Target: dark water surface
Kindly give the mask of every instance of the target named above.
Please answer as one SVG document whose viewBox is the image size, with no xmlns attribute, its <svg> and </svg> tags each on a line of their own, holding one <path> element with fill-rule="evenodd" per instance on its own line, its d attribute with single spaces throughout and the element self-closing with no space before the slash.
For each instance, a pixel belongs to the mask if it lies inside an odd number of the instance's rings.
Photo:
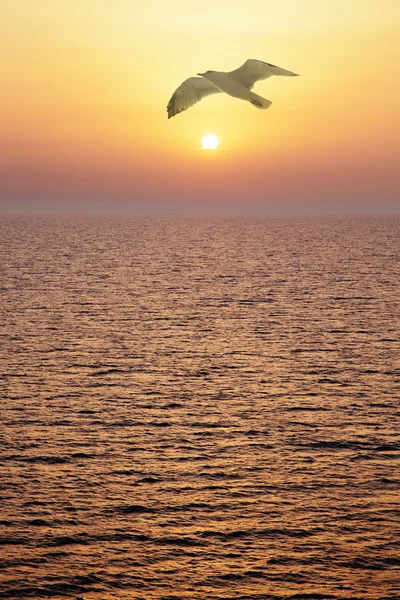
<svg viewBox="0 0 400 600">
<path fill-rule="evenodd" d="M 357 218 L 121 217 L 5 217 L 1 218 L 2 365 L 0 598 L 171 599 L 400 599 L 399 455 L 399 337 L 400 221 L 393 218 Z"/>
</svg>

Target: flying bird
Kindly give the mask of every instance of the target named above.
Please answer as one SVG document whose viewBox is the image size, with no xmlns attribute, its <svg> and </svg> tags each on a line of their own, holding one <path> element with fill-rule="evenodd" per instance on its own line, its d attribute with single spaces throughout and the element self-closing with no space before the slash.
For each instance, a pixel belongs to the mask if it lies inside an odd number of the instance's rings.
<svg viewBox="0 0 400 600">
<path fill-rule="evenodd" d="M 248 59 L 242 66 L 235 70 L 230 72 L 208 71 L 204 73 L 198 73 L 199 77 L 192 77 L 186 80 L 176 89 L 167 106 L 168 119 L 186 110 L 208 95 L 224 92 L 233 97 L 248 101 L 254 106 L 260 109 L 266 109 L 273 103 L 269 100 L 265 99 L 251 91 L 255 83 L 275 75 L 280 76 L 298 76 L 297 74 L 260 60 Z"/>
</svg>

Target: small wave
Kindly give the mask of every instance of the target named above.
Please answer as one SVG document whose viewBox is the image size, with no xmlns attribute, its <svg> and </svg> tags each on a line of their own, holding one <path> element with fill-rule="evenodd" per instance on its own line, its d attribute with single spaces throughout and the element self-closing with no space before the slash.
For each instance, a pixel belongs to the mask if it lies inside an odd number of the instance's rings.
<svg viewBox="0 0 400 600">
<path fill-rule="evenodd" d="M 110 369 L 98 370 L 96 371 L 91 374 L 91 376 L 100 376 L 112 374 L 117 373 L 127 373 L 128 371 L 124 369 L 116 368 L 108 368 Z"/>
<path fill-rule="evenodd" d="M 323 530 L 320 528 L 315 528 L 308 530 L 300 529 L 269 528 L 271 529 L 253 530 L 235 530 L 228 532 L 224 532 L 216 530 L 207 530 L 199 532 L 199 537 L 212 538 L 217 538 L 223 541 L 228 541 L 237 539 L 256 538 L 262 538 L 267 539 L 271 537 L 275 538 L 275 537 L 279 536 L 283 537 L 300 538 L 310 537 Z"/>
<path fill-rule="evenodd" d="M 60 596 L 80 595 L 86 593 L 94 591 L 99 591 L 99 588 L 88 587 L 73 583 L 55 583 L 42 586 L 31 586 L 15 588 L 10 588 L 0 593 L 0 598 L 38 598 Z"/>
<path fill-rule="evenodd" d="M 50 538 L 46 541 L 44 545 L 48 547 L 53 547 L 73 545 L 88 545 L 90 542 L 89 536 L 83 532 L 82 534 L 78 534 L 74 536 L 55 536 Z"/>
<path fill-rule="evenodd" d="M 385 559 L 379 560 L 373 558 L 361 557 L 357 557 L 353 559 L 348 561 L 342 561 L 336 564 L 340 565 L 339 566 L 351 569 L 379 570 L 385 570 L 389 566 L 397 566 L 400 564 L 400 560 L 396 557 L 389 557 Z"/>
<path fill-rule="evenodd" d="M 0 546 L 11 545 L 23 545 L 27 544 L 27 539 L 22 537 L 15 537 L 1 536 L 0 539 Z"/>
<path fill-rule="evenodd" d="M 123 469 L 121 470 L 115 470 L 111 472 L 111 474 L 120 475 L 137 475 L 138 473 L 139 472 L 135 469 Z"/>
<path fill-rule="evenodd" d="M 22 462 L 33 463 L 54 465 L 67 463 L 71 460 L 69 456 L 37 456 L 35 457 L 21 457 L 18 459 Z"/>
<path fill-rule="evenodd" d="M 144 477 L 140 479 L 137 480 L 136 483 L 156 483 L 160 482 L 160 479 L 155 477 L 147 476 L 149 477 Z"/>
<path fill-rule="evenodd" d="M 166 536 L 158 538 L 153 538 L 152 542 L 158 545 L 177 546 L 203 546 L 207 544 L 200 540 L 185 536 L 186 537 L 172 536 Z"/>
<path fill-rule="evenodd" d="M 359 441 L 343 440 L 321 440 L 319 441 L 305 443 L 295 442 L 294 445 L 304 448 L 308 448 L 318 450 L 323 449 L 332 450 L 336 450 L 347 449 L 354 450 L 371 449 L 371 444 Z"/>
<path fill-rule="evenodd" d="M 33 519 L 26 522 L 29 525 L 37 527 L 50 527 L 51 525 L 52 524 L 48 521 L 44 519 L 36 518 L 38 519 Z"/>
<path fill-rule="evenodd" d="M 327 594 L 314 593 L 310 592 L 311 593 L 297 593 L 293 595 L 287 596 L 286 595 L 285 600 L 339 600 L 339 597 L 335 595 Z M 365 600 L 365 599 L 357 597 L 351 596 L 351 600 Z"/>
<path fill-rule="evenodd" d="M 157 510 L 151 507 L 145 506 L 143 505 L 133 504 L 131 505 L 127 505 L 121 506 L 115 509 L 115 512 L 118 512 L 124 514 L 142 514 L 144 513 L 153 514 L 157 512 Z"/>
<path fill-rule="evenodd" d="M 302 405 L 298 406 L 288 407 L 284 409 L 287 412 L 306 411 L 313 412 L 326 411 L 330 411 L 331 409 L 326 407 L 308 406 L 300 406 Z"/>
<path fill-rule="evenodd" d="M 216 579 L 220 579 L 230 581 L 238 581 L 243 580 L 244 576 L 242 574 L 230 572 L 225 574 L 216 576 Z"/>
</svg>

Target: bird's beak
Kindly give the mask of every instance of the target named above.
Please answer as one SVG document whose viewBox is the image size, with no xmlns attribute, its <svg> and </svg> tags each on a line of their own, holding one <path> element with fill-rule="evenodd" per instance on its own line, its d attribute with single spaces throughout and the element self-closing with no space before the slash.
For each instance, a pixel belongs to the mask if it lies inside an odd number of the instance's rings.
<svg viewBox="0 0 400 600">
<path fill-rule="evenodd" d="M 201 76 L 205 76 L 204 75 L 203 73 L 197 73 L 197 75 Z"/>
</svg>

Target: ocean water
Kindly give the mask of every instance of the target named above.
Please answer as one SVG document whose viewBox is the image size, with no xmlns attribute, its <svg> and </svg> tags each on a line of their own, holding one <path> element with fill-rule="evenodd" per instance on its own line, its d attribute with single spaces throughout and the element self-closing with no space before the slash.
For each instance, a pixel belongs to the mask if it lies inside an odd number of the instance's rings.
<svg viewBox="0 0 400 600">
<path fill-rule="evenodd" d="M 1 253 L 1 469 L 0 598 L 60 598 L 160 600 L 400 599 L 399 340 L 400 218 L 162 216 L 158 217 L 1 217 Z"/>
</svg>

